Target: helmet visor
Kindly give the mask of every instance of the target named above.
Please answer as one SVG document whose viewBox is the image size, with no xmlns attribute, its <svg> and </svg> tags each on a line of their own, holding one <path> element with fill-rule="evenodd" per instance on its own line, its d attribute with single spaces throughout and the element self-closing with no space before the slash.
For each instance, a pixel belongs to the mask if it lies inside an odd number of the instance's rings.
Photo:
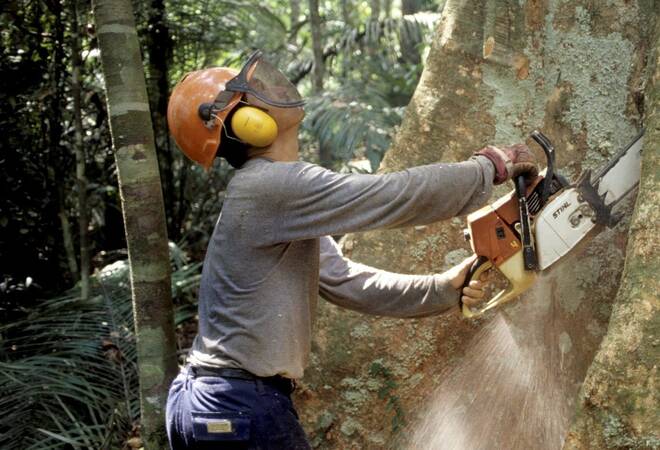
<svg viewBox="0 0 660 450">
<path fill-rule="evenodd" d="M 220 92 L 215 100 L 214 105 L 219 111 L 226 108 L 236 93 L 250 93 L 268 105 L 284 108 L 300 107 L 305 103 L 295 86 L 286 77 L 282 72 L 264 58 L 262 52 L 258 51 L 251 55 L 247 62 L 236 77 L 228 81 L 224 91 Z"/>
</svg>

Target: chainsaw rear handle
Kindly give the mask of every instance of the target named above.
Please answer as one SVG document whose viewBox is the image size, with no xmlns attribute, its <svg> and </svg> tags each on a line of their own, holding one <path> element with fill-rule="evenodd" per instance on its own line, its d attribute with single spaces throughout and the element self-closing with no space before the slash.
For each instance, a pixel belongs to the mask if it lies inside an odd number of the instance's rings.
<svg viewBox="0 0 660 450">
<path fill-rule="evenodd" d="M 461 299 L 459 302 L 463 315 L 468 318 L 480 316 L 490 309 L 514 299 L 527 290 L 534 282 L 536 278 L 536 272 L 525 270 L 523 258 L 523 249 L 521 249 L 497 267 L 487 258 L 480 255 L 470 268 L 461 289 L 461 297 L 463 288 L 467 287 L 472 280 L 478 280 L 482 273 L 494 269 L 498 270 L 508 281 L 508 286 L 499 292 L 482 306 L 473 309 L 464 304 Z"/>
<path fill-rule="evenodd" d="M 464 316 L 469 317 L 475 316 L 470 308 L 462 302 L 463 289 L 468 286 L 472 280 L 479 280 L 481 274 L 491 269 L 492 265 L 488 258 L 484 256 L 478 256 L 478 258 L 473 262 L 468 271 L 460 291 L 459 303 Z"/>
</svg>

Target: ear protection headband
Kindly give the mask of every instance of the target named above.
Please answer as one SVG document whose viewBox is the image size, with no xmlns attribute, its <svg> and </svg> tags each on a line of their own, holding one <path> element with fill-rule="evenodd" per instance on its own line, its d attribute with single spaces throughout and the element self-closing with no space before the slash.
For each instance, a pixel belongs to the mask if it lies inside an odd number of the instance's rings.
<svg viewBox="0 0 660 450">
<path fill-rule="evenodd" d="M 274 119 L 264 111 L 258 108 L 251 106 L 240 106 L 233 114 L 230 122 L 232 130 L 238 139 L 250 145 L 257 147 L 266 147 L 273 143 L 277 136 L 278 132 L 278 128 Z"/>
</svg>

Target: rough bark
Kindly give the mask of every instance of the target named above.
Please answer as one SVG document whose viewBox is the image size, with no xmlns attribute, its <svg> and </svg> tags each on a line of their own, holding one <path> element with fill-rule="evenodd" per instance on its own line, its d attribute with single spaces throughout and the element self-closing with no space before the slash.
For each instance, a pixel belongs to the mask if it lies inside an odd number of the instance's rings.
<svg viewBox="0 0 660 450">
<path fill-rule="evenodd" d="M 142 419 L 141 430 L 144 444 L 147 449 L 167 448 L 164 424 L 165 403 L 169 384 L 177 369 L 170 281 L 170 270 L 163 200 L 143 68 L 130 0 L 97 0 L 93 5 L 104 76 L 111 133 L 116 160 L 129 256 L 139 368 Z"/>
<path fill-rule="evenodd" d="M 456 315 L 409 321 L 367 318 L 321 303 L 312 367 L 307 373 L 298 399 L 308 430 L 320 448 L 430 448 L 446 430 L 419 426 L 443 407 L 453 414 L 451 436 L 465 439 L 438 448 L 545 448 L 561 448 L 572 418 L 577 392 L 605 330 L 623 266 L 627 220 L 611 230 L 602 230 L 545 273 L 528 295 L 479 321 L 467 321 Z M 639 89 L 643 85 L 646 48 L 639 2 L 619 0 L 604 4 L 584 0 L 519 2 L 448 0 L 420 81 L 392 147 L 384 161 L 382 170 L 389 171 L 432 162 L 462 160 L 487 143 L 504 144 L 524 140 L 535 127 L 545 132 L 556 145 L 560 171 L 573 180 L 583 169 L 599 167 L 634 136 L 641 124 Z M 348 236 L 344 245 L 346 253 L 361 262 L 400 272 L 428 273 L 444 270 L 470 254 L 462 238 L 463 218 L 429 226 Z M 519 360 L 532 376 L 529 387 L 519 383 L 521 368 L 498 363 L 514 361 L 514 352 L 482 353 L 478 343 L 492 341 L 505 326 L 512 350 L 527 356 Z M 465 388 L 488 389 L 483 396 L 462 404 L 473 394 Z M 464 393 L 464 399 L 447 397 L 452 391 Z M 491 377 L 495 366 L 503 376 Z M 506 191 L 505 187 L 495 192 L 494 199 Z"/>
<path fill-rule="evenodd" d="M 642 175 L 634 215 L 631 223 L 624 271 L 610 320 L 608 331 L 590 367 L 580 394 L 577 417 L 567 440 L 566 449 L 636 448 L 660 448 L 660 406 L 657 366 L 660 356 L 659 342 L 660 338 L 660 282 L 657 275 L 660 270 L 660 240 L 657 227 L 658 221 L 657 207 L 660 202 L 660 21 L 656 21 L 655 46 L 649 57 L 651 68 L 646 94 L 645 141 L 643 150 Z M 645 17 L 652 18 L 657 9 L 650 9 Z"/>
<path fill-rule="evenodd" d="M 74 145 L 76 161 L 76 181 L 78 201 L 78 220 L 80 255 L 80 276 L 81 298 L 87 299 L 89 295 L 90 253 L 88 238 L 88 216 L 86 166 L 86 153 L 83 140 L 82 106 L 81 101 L 82 83 L 81 76 L 82 64 L 80 38 L 80 31 L 78 19 L 78 11 L 77 0 L 72 0 L 71 5 L 72 26 L 71 35 L 71 57 L 72 70 L 71 91 L 73 99 Z"/>
</svg>

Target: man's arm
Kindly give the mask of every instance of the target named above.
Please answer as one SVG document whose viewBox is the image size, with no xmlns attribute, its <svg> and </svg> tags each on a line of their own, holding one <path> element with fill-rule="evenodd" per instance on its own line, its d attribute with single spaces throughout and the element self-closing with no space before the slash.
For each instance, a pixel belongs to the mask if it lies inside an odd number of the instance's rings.
<svg viewBox="0 0 660 450">
<path fill-rule="evenodd" d="M 266 195 L 265 201 L 273 211 L 274 221 L 266 237 L 271 243 L 284 242 L 383 228 L 392 228 L 430 223 L 470 212 L 484 204 L 491 194 L 494 175 L 494 165 L 484 156 L 476 156 L 462 163 L 436 164 L 411 168 L 403 171 L 377 175 L 357 174 L 339 174 L 314 165 L 302 163 L 289 163 L 285 170 L 278 172 L 276 183 L 264 183 L 273 188 Z"/>
<path fill-rule="evenodd" d="M 320 293 L 327 300 L 342 307 L 373 315 L 407 318 L 430 316 L 444 312 L 459 304 L 459 290 L 451 285 L 452 276 L 448 273 L 429 275 L 410 275 L 388 272 L 354 262 L 344 257 L 338 245 L 330 236 L 320 237 Z"/>
</svg>

